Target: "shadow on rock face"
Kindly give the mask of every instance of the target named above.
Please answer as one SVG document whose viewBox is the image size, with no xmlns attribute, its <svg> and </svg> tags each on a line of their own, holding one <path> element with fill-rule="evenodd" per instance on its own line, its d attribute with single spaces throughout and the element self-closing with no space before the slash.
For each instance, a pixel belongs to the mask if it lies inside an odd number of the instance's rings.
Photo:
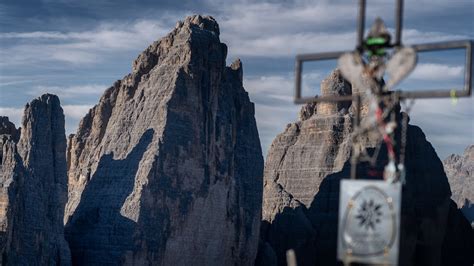
<svg viewBox="0 0 474 266">
<path fill-rule="evenodd" d="M 267 262 L 273 260 L 279 265 L 286 265 L 286 250 L 293 249 L 295 252 L 297 260 L 297 265 L 339 265 L 336 259 L 339 194 L 339 185 L 341 180 L 349 177 L 350 173 L 350 164 L 346 162 L 342 171 L 328 175 L 322 182 L 320 186 L 319 191 L 315 196 L 309 208 L 302 205 L 294 209 L 287 206 L 281 213 L 277 214 L 271 224 L 266 221 L 262 221 L 261 236 L 270 246 L 275 254 L 276 258 L 263 258 L 260 256 L 268 256 L 268 253 L 261 249 L 257 257 L 257 261 L 256 265 L 267 265 Z"/>
<path fill-rule="evenodd" d="M 135 178 L 142 157 L 153 137 L 154 129 L 149 129 L 143 135 L 138 143 L 124 160 L 113 160 L 113 154 L 108 154 L 101 157 L 97 169 L 82 194 L 80 202 L 74 213 L 65 228 L 65 234 L 71 249 L 73 264 L 78 265 L 101 264 L 118 264 L 124 252 L 133 245 L 133 235 L 136 223 L 120 214 L 121 209 L 126 199 L 133 190 Z"/>
<path fill-rule="evenodd" d="M 449 186 L 442 164 L 431 145 L 425 140 L 425 136 L 417 126 L 409 126 L 408 130 L 406 166 L 407 171 L 405 184 L 402 190 L 401 223 L 400 236 L 399 265 L 472 265 L 474 261 L 474 235 L 470 225 L 456 205 L 450 198 L 451 194 Z M 261 241 L 256 265 L 286 265 L 286 251 L 291 248 L 295 251 L 298 265 L 343 265 L 336 260 L 337 252 L 337 236 L 340 180 L 350 178 L 350 164 L 347 160 L 341 171 L 326 176 L 320 185 L 318 193 L 314 197 L 308 208 L 303 205 L 296 208 L 287 207 L 281 212 L 277 214 L 271 223 L 263 220 L 261 230 Z M 383 167 L 372 167 L 366 163 L 357 165 L 358 178 L 369 179 L 382 179 Z M 385 165 L 387 161 L 386 147 L 382 146 L 376 165 Z M 373 153 L 374 149 L 368 149 L 369 154 Z"/>
<path fill-rule="evenodd" d="M 474 226 L 474 203 L 470 202 L 467 198 L 466 200 L 465 198 L 464 203 L 460 210 L 461 210 L 464 215 L 468 220 L 471 224 L 473 228 Z M 459 205 L 458 207 L 460 207 Z"/>
</svg>

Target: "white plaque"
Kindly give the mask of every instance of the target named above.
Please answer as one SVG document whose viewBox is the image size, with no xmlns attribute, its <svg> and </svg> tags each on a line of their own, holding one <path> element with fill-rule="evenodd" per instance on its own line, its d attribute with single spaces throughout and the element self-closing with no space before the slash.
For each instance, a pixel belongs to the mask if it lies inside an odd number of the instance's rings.
<svg viewBox="0 0 474 266">
<path fill-rule="evenodd" d="M 400 221 L 401 187 L 400 182 L 390 183 L 380 180 L 342 180 L 340 187 L 339 216 L 338 225 L 338 259 L 346 263 L 355 262 L 392 265 L 397 265 L 398 259 Z"/>
</svg>

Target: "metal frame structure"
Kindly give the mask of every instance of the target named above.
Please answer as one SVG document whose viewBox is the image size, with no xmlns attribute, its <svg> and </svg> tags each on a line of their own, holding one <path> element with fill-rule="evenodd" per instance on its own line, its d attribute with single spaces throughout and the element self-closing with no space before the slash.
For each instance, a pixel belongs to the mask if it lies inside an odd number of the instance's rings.
<svg viewBox="0 0 474 266">
<path fill-rule="evenodd" d="M 415 65 L 417 52 L 440 51 L 458 49 L 465 49 L 465 55 L 464 87 L 458 90 L 452 89 L 444 89 L 436 90 L 430 89 L 415 91 L 409 91 L 395 90 L 383 91 L 381 86 L 377 91 L 372 91 L 378 100 L 390 100 L 398 104 L 403 100 L 408 99 L 470 97 L 472 92 L 472 79 L 473 71 L 472 64 L 473 60 L 472 47 L 472 40 L 452 41 L 434 43 L 410 45 L 410 49 L 402 44 L 402 28 L 403 0 L 397 0 L 395 10 L 395 38 L 392 43 L 388 43 L 388 37 L 382 48 L 393 49 L 395 54 L 404 50 L 409 49 L 415 53 Z M 308 54 L 301 54 L 296 56 L 295 75 L 295 86 L 294 103 L 299 104 L 319 102 L 347 102 L 352 101 L 355 108 L 354 117 L 354 132 L 361 130 L 361 95 L 357 94 L 340 96 L 326 96 L 302 97 L 302 75 L 304 62 L 338 59 L 343 55 L 349 53 L 357 54 L 360 58 L 367 50 L 367 43 L 364 39 L 365 27 L 365 22 L 366 0 L 359 0 L 359 11 L 357 27 L 357 43 L 354 51 L 343 51 Z M 404 152 L 399 151 L 398 165 L 394 168 L 393 173 L 397 174 L 398 181 L 404 180 L 404 155 L 406 135 L 405 138 L 401 137 L 400 149 Z M 360 155 L 357 151 L 355 145 L 352 145 L 350 179 L 357 179 L 357 165 L 360 161 Z M 408 122 L 406 113 L 405 114 L 401 131 L 401 135 L 406 134 L 406 130 Z M 352 261 L 344 256 L 343 256 L 345 265 Z M 381 84 L 381 79 L 373 80 Z M 352 136 L 355 140 L 355 135 L 362 133 L 358 133 Z M 397 193 L 401 193 L 400 187 Z M 400 158 L 403 153 L 403 159 Z"/>
<path fill-rule="evenodd" d="M 360 125 L 361 119 L 360 109 L 361 111 L 361 95 L 357 94 L 340 96 L 326 96 L 302 97 L 302 74 L 304 62 L 337 59 L 342 55 L 346 53 L 357 52 L 363 55 L 364 49 L 365 16 L 366 0 L 359 0 L 359 13 L 357 27 L 357 45 L 354 51 L 343 51 L 319 53 L 307 54 L 301 54 L 296 56 L 295 74 L 295 87 L 294 104 L 300 104 L 318 102 L 345 102 L 352 101 L 356 109 L 355 111 L 354 124 L 357 129 Z M 463 89 L 455 90 L 437 90 L 403 91 L 399 90 L 389 92 L 398 101 L 406 99 L 450 98 L 451 97 L 470 97 L 472 92 L 472 79 L 473 71 L 472 64 L 473 60 L 472 45 L 472 40 L 463 40 L 459 41 L 450 41 L 434 43 L 420 44 L 409 46 L 417 52 L 439 51 L 457 49 L 465 49 L 465 62 L 464 85 Z M 402 36 L 402 24 L 403 0 L 397 0 L 395 11 L 395 40 L 387 46 L 388 48 L 395 49 L 395 51 L 402 49 L 403 45 L 401 40 Z M 359 159 L 353 154 L 351 157 L 351 179 L 356 179 L 356 166 Z"/>
<path fill-rule="evenodd" d="M 472 90 L 472 77 L 473 73 L 472 64 L 473 60 L 472 47 L 472 40 L 462 40 L 460 41 L 451 41 L 413 45 L 410 46 L 417 52 L 437 51 L 457 49 L 465 49 L 465 61 L 464 88 L 459 90 L 432 90 L 410 91 L 394 91 L 400 99 L 442 98 L 453 97 L 470 97 Z M 302 97 L 302 87 L 301 89 L 302 80 L 303 62 L 337 59 L 342 55 L 352 51 L 339 51 L 337 52 L 331 52 L 307 54 L 301 54 L 296 56 L 295 74 L 295 88 L 294 103 L 299 104 L 315 102 L 328 102 L 351 101 L 356 100 L 356 95 L 348 96 L 333 96 L 311 97 Z M 403 0 L 397 0 L 395 15 L 396 20 L 395 23 L 396 28 L 395 37 L 395 41 L 390 45 L 394 49 L 398 49 L 404 46 L 401 41 L 402 33 L 402 24 Z M 358 38 L 356 51 L 362 51 L 362 47 L 364 38 L 365 24 L 365 14 L 366 0 L 359 0 L 359 16 L 357 26 Z"/>
<path fill-rule="evenodd" d="M 406 99 L 438 98 L 459 97 L 470 97 L 472 92 L 472 76 L 473 72 L 472 63 L 473 59 L 472 48 L 472 40 L 463 40 L 461 41 L 452 41 L 414 45 L 410 46 L 417 52 L 437 51 L 457 49 L 465 49 L 465 61 L 464 88 L 459 90 L 437 90 L 403 91 L 399 90 L 390 92 L 398 101 Z M 308 54 L 301 54 L 296 56 L 295 75 L 295 87 L 294 104 L 300 104 L 318 102 L 345 102 L 352 101 L 356 108 L 354 121 L 355 127 L 360 127 L 360 121 L 361 95 L 357 94 L 340 96 L 302 97 L 302 90 L 301 86 L 302 80 L 303 63 L 310 61 L 318 61 L 336 59 L 346 53 L 350 53 L 353 51 L 339 51 L 337 52 L 331 52 Z M 397 0 L 395 12 L 395 41 L 388 47 L 397 50 L 403 48 L 402 39 L 402 24 L 403 0 Z M 365 18 L 366 0 L 359 0 L 359 14 L 357 26 L 357 45 L 355 51 L 363 54 L 363 50 L 365 26 Z M 356 166 L 358 158 L 351 156 L 351 179 L 356 179 Z"/>
</svg>

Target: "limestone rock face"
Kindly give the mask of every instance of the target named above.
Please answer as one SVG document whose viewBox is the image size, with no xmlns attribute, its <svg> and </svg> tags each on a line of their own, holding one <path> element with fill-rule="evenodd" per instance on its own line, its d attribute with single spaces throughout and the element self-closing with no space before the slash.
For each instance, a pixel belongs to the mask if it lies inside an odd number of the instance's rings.
<svg viewBox="0 0 474 266">
<path fill-rule="evenodd" d="M 259 253 L 256 261 L 258 265 L 286 265 L 285 253 L 289 249 L 295 249 L 298 265 L 336 265 L 338 204 L 340 179 L 350 178 L 350 164 L 352 121 L 354 116 L 352 106 L 338 106 L 334 103 L 304 105 L 300 114 L 300 120 L 288 125 L 284 131 L 275 138 L 268 153 L 265 166 L 261 237 Z M 451 191 L 441 162 L 420 128 L 409 124 L 407 135 L 407 146 L 405 166 L 407 170 L 406 183 L 403 188 L 402 203 L 400 258 L 399 265 L 472 265 L 474 240 L 470 226 L 450 199 Z M 336 70 L 327 79 L 322 82 L 321 89 L 324 95 L 350 93 L 350 85 L 340 77 L 340 73 Z M 358 176 L 369 179 L 380 179 L 383 171 L 383 167 L 371 167 L 366 163 L 361 163 L 358 167 Z M 374 144 L 377 140 L 374 136 L 370 135 L 360 139 L 362 145 L 368 148 L 370 153 L 374 152 Z M 383 165 L 388 160 L 386 147 L 382 146 L 376 165 Z M 362 105 L 363 114 L 367 114 L 367 106 Z M 352 90 L 363 93 L 360 87 Z"/>
<path fill-rule="evenodd" d="M 444 168 L 450 184 L 452 192 L 452 198 L 456 203 L 457 205 L 462 211 L 471 224 L 474 226 L 474 144 L 467 147 L 462 155 L 453 154 L 449 156 L 444 160 L 443 159 Z"/>
<path fill-rule="evenodd" d="M 16 197 L 16 190 L 14 181 L 23 178 L 23 173 L 24 169 L 22 167 L 21 160 L 18 155 L 15 142 L 10 134 L 1 134 L 0 137 L 0 193 L 0 252 L 4 255 L 6 251 L 5 249 L 9 241 L 11 242 L 12 213 Z M 0 264 L 6 264 L 2 256 L 0 258 Z"/>
<path fill-rule="evenodd" d="M 64 124 L 64 115 L 57 96 L 46 94 L 26 105 L 22 125 L 20 140 L 15 144 L 14 130 L 10 130 L 10 135 L 0 135 L 4 139 L 3 143 L 1 180 L 2 188 L 0 192 L 1 206 L 0 216 L 2 236 L 2 264 L 11 265 L 70 265 L 70 256 L 69 249 L 64 237 L 63 217 L 67 194 L 66 151 L 66 142 Z"/>
<path fill-rule="evenodd" d="M 2 148 L 4 144 L 8 141 L 10 141 L 17 142 L 19 137 L 20 130 L 16 129 L 15 125 L 11 122 L 10 122 L 8 117 L 4 116 L 0 116 L 0 163 L 2 160 L 3 154 L 3 150 Z M 2 170 L 2 165 L 0 165 L 0 175 Z"/>
<path fill-rule="evenodd" d="M 219 41 L 219 26 L 212 17 L 192 16 L 178 23 L 170 34 L 149 46 L 134 62 L 132 73 L 117 82 L 105 92 L 100 101 L 81 121 L 77 133 L 68 139 L 68 161 L 69 195 L 65 216 L 66 237 L 70 245 L 74 263 L 84 264 L 191 265 L 252 265 L 256 256 L 261 215 L 263 160 L 254 115 L 254 107 L 242 85 L 242 63 L 238 60 L 229 67 L 224 66 L 228 47 Z"/>
<path fill-rule="evenodd" d="M 19 131 L 12 122 L 9 121 L 8 117 L 2 116 L 0 116 L 0 135 L 9 135 L 15 138 L 19 135 Z"/>
</svg>

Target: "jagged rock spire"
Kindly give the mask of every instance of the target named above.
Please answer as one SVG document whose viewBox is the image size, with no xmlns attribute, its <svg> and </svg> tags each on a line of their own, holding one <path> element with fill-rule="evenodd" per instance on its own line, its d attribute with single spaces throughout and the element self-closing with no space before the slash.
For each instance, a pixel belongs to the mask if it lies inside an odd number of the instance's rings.
<svg viewBox="0 0 474 266">
<path fill-rule="evenodd" d="M 77 264 L 96 264 L 113 263 L 163 265 L 252 265 L 256 256 L 261 210 L 263 160 L 254 115 L 254 107 L 242 85 L 242 66 L 238 60 L 229 67 L 224 66 L 228 47 L 219 41 L 219 26 L 211 16 L 189 16 L 177 25 L 167 36 L 149 46 L 133 63 L 132 72 L 106 91 L 96 106 L 83 118 L 75 135 L 70 137 L 68 151 L 69 200 L 66 209 L 66 237 L 70 244 L 73 260 Z"/>
<path fill-rule="evenodd" d="M 4 209 L 0 212 L 2 221 L 2 265 L 28 265 L 32 264 L 45 265 L 67 265 L 71 263 L 69 249 L 64 237 L 63 217 L 67 194 L 67 180 L 65 150 L 66 146 L 64 123 L 64 115 L 58 97 L 54 95 L 46 94 L 26 105 L 23 118 L 21 134 L 18 144 L 12 139 L 3 143 L 2 176 L 2 189 L 0 197 Z"/>
</svg>

